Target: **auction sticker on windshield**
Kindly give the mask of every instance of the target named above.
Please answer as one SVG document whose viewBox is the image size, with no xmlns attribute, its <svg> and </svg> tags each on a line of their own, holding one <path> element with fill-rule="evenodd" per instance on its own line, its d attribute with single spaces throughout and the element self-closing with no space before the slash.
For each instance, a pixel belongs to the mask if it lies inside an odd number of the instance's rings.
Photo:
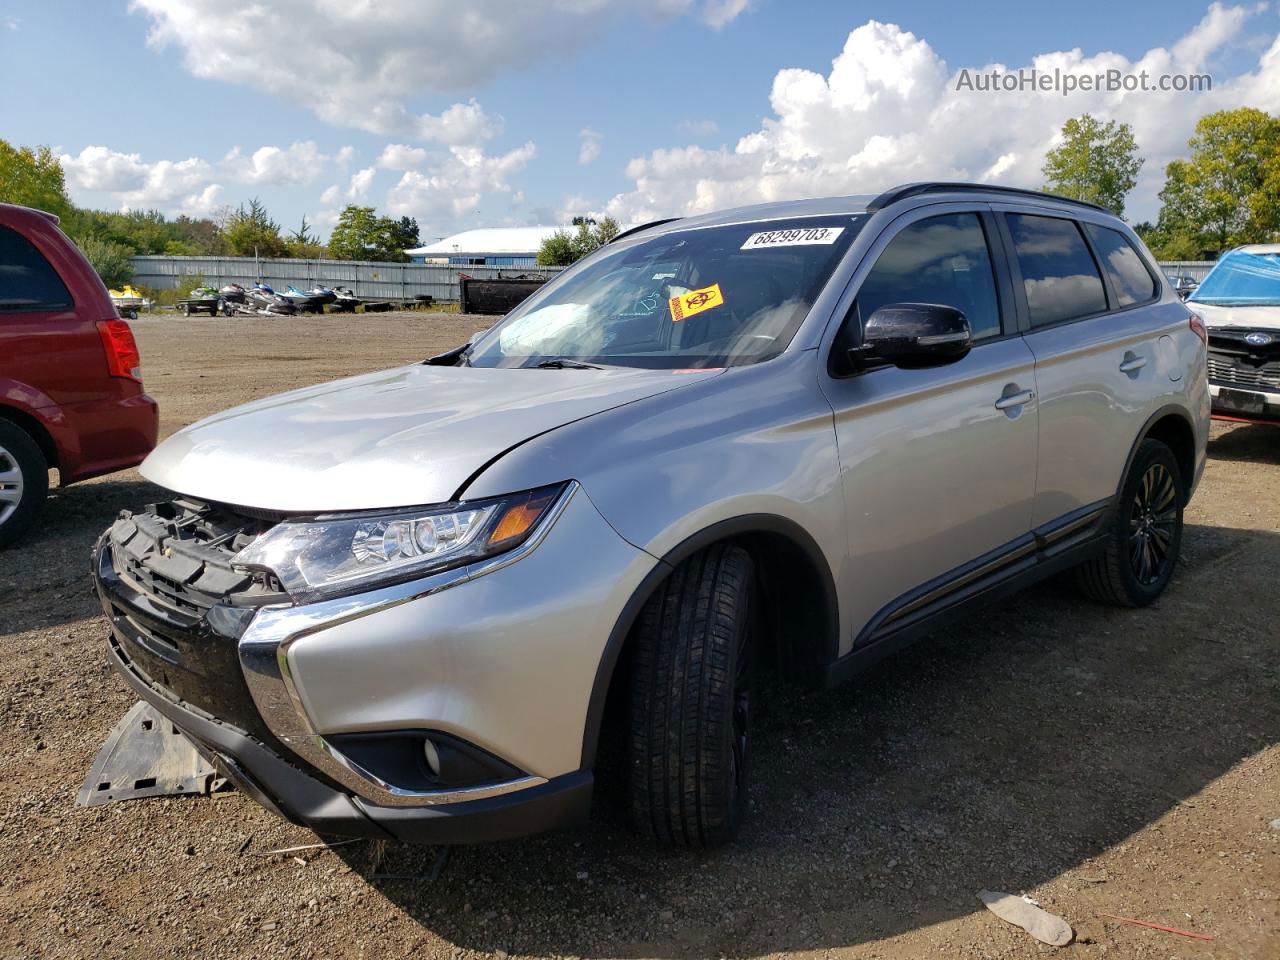
<svg viewBox="0 0 1280 960">
<path fill-rule="evenodd" d="M 724 300 L 718 283 L 701 289 L 687 292 L 671 298 L 668 302 L 673 323 L 677 323 L 688 317 L 724 304 Z"/>
<path fill-rule="evenodd" d="M 834 243 L 843 232 L 844 227 L 813 227 L 759 232 L 751 235 L 741 246 L 740 250 L 803 245 L 829 245 Z"/>
</svg>

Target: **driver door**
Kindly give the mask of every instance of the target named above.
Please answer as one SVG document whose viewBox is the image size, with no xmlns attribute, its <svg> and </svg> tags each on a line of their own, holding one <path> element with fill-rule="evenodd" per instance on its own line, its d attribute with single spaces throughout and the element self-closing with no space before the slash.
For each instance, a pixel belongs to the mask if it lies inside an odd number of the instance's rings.
<svg viewBox="0 0 1280 960">
<path fill-rule="evenodd" d="M 1006 266 L 994 222 L 986 209 L 950 204 L 931 206 L 903 215 L 885 231 L 852 284 L 855 298 L 832 349 L 861 342 L 861 323 L 879 306 L 902 302 L 940 303 L 961 310 L 969 321 L 974 345 L 968 356 L 931 369 L 904 369 L 882 364 L 840 377 L 838 363 L 829 369 L 821 385 L 833 408 L 848 523 L 842 599 L 851 613 L 852 636 L 845 637 L 842 651 L 875 641 L 960 597 L 978 570 L 1028 557 L 1037 455 L 1037 408 L 1034 397 L 1034 358 L 1017 330 Z"/>
</svg>

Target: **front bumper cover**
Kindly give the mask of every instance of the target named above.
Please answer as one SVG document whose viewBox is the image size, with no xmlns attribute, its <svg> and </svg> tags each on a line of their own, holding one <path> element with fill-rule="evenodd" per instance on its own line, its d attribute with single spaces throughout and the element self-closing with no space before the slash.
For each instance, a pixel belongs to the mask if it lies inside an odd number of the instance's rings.
<svg viewBox="0 0 1280 960">
<path fill-rule="evenodd" d="M 516 551 L 477 565 L 359 596 L 304 606 L 233 607 L 218 604 L 202 616 L 187 615 L 158 603 L 116 572 L 106 536 L 95 550 L 94 574 L 98 592 L 112 629 L 110 659 L 142 697 L 162 711 L 255 799 L 314 829 L 365 836 L 385 834 L 430 842 L 469 842 L 537 832 L 582 818 L 590 802 L 591 773 L 583 771 L 547 778 L 511 771 L 511 776 L 475 785 L 440 789 L 407 789 L 387 782 L 344 755 L 313 729 L 290 674 L 288 650 L 292 641 L 321 628 L 403 604 L 506 566 L 535 548 L 556 518 L 552 515 L 537 535 Z M 559 514 L 573 494 L 570 488 L 553 512 Z M 305 777 L 308 787 L 300 790 L 297 776 Z"/>
<path fill-rule="evenodd" d="M 524 791 L 461 803 L 424 807 L 378 807 L 346 793 L 288 761 L 251 736 L 186 703 L 168 696 L 134 665 L 113 636 L 109 649 L 109 661 L 135 692 L 162 713 L 211 758 L 237 787 L 267 809 L 318 833 L 435 844 L 455 844 L 489 842 L 560 828 L 585 820 L 590 806 L 592 775 L 588 770 L 566 775 Z"/>
</svg>

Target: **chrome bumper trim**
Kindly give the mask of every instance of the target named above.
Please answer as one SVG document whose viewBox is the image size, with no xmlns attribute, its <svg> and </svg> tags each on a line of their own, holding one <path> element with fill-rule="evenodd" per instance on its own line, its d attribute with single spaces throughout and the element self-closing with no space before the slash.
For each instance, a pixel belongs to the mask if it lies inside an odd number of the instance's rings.
<svg viewBox="0 0 1280 960">
<path fill-rule="evenodd" d="M 292 644 L 304 637 L 330 627 L 416 600 L 492 573 L 529 555 L 539 546 L 578 490 L 578 484 L 571 481 L 532 537 L 516 549 L 482 562 L 357 595 L 297 606 L 270 606 L 260 609 L 238 642 L 238 655 L 249 691 L 266 724 L 280 741 L 300 757 L 364 799 L 376 805 L 405 807 L 450 804 L 503 795 L 547 783 L 545 778 L 530 775 L 513 780 L 453 790 L 429 791 L 410 790 L 385 782 L 338 751 L 312 725 L 289 667 L 288 652 Z"/>
</svg>

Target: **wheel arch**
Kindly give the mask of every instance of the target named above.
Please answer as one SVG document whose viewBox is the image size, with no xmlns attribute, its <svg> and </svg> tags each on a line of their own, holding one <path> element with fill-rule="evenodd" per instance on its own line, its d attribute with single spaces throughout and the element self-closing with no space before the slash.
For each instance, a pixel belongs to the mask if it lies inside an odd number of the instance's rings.
<svg viewBox="0 0 1280 960">
<path fill-rule="evenodd" d="M 794 521 L 774 514 L 749 514 L 722 520 L 702 529 L 668 551 L 634 590 L 613 626 L 600 659 L 589 703 L 583 739 L 582 768 L 594 766 L 607 704 L 620 676 L 618 669 L 626 642 L 645 604 L 680 562 L 707 547 L 720 542 L 734 542 L 748 550 L 756 567 L 758 584 L 767 592 L 767 602 L 763 605 L 782 666 L 793 677 L 807 683 L 820 683 L 822 667 L 836 658 L 839 646 L 839 608 L 834 576 L 818 544 L 804 528 Z M 794 616 L 783 616 L 780 599 L 794 606 Z"/>
<path fill-rule="evenodd" d="M 27 433 L 41 451 L 49 467 L 62 470 L 57 446 L 52 436 L 44 424 L 36 417 L 19 408 L 0 402 L 0 420 L 7 421 Z"/>
<path fill-rule="evenodd" d="M 1196 459 L 1196 436 L 1191 417 L 1185 409 L 1176 405 L 1169 405 L 1159 409 L 1149 417 L 1134 442 L 1129 453 L 1117 487 L 1117 501 L 1140 444 L 1146 439 L 1159 440 L 1171 449 L 1180 469 L 1189 498 L 1195 481 Z"/>
</svg>

